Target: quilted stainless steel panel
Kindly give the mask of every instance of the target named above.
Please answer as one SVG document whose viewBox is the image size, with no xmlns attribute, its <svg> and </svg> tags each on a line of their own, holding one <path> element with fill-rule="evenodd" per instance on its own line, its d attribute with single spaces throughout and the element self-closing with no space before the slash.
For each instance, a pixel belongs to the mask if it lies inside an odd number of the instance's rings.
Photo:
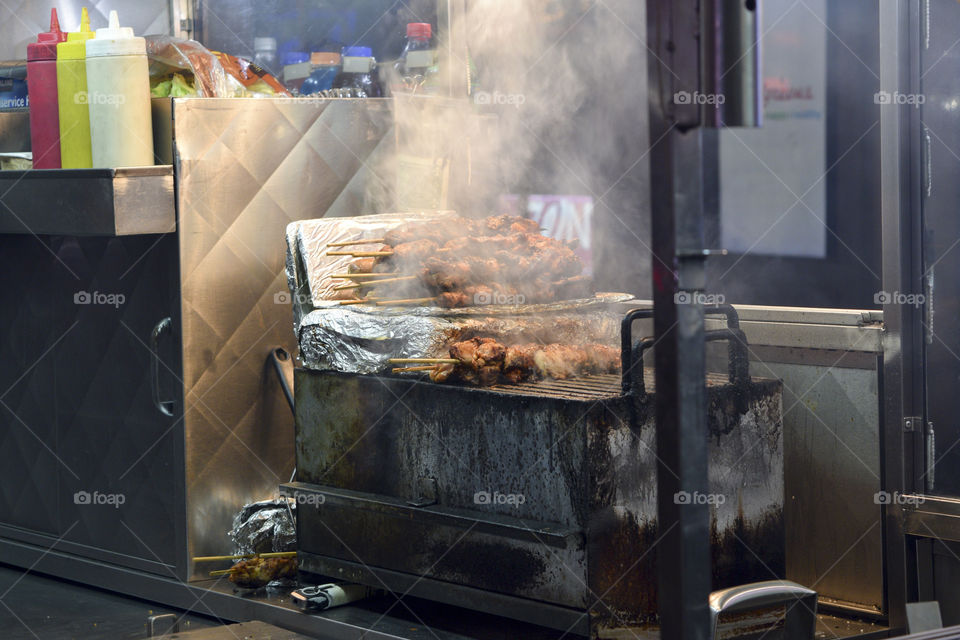
<svg viewBox="0 0 960 640">
<path fill-rule="evenodd" d="M 62 30 L 75 30 L 79 24 L 81 9 L 84 5 L 88 8 L 92 28 L 106 27 L 110 10 L 118 10 L 122 25 L 132 27 L 137 35 L 170 33 L 170 0 L 98 0 L 4 0 L 0 5 L 0 60 L 26 59 L 26 44 L 35 41 L 38 33 L 49 30 L 50 7 L 56 7 Z"/>
<path fill-rule="evenodd" d="M 370 100 L 295 101 L 280 99 L 208 99 L 174 101 L 174 138 L 177 159 L 184 379 L 189 556 L 220 554 L 230 550 L 226 532 L 236 511 L 245 503 L 275 496 L 279 483 L 288 480 L 294 466 L 293 419 L 265 358 L 278 345 L 295 354 L 292 313 L 284 273 L 286 225 L 291 221 L 328 215 L 354 215 L 389 208 L 387 181 L 380 166 L 392 146 L 389 102 Z"/>
</svg>

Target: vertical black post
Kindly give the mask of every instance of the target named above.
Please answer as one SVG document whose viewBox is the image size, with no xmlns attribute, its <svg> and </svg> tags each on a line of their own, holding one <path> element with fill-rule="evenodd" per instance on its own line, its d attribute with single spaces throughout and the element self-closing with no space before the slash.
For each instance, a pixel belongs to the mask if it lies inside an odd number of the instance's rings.
<svg viewBox="0 0 960 640">
<path fill-rule="evenodd" d="M 698 295 L 704 285 L 702 158 L 699 106 L 694 97 L 699 89 L 698 16 L 695 3 L 648 0 L 648 44 L 652 50 L 648 60 L 651 154 L 651 192 L 656 394 L 659 544 L 657 552 L 661 637 L 673 640 L 703 640 L 709 636 L 708 598 L 711 586 L 711 569 L 708 506 L 692 498 L 708 491 L 704 331 L 704 313 Z"/>
<path fill-rule="evenodd" d="M 924 492 L 924 486 L 916 482 L 924 469 L 920 438 L 923 433 L 922 326 L 919 310 L 909 305 L 884 304 L 883 392 L 881 446 L 881 489 L 888 492 Z M 919 282 L 915 275 L 923 273 L 920 243 L 920 182 L 919 109 L 884 105 L 880 110 L 881 146 L 881 191 L 883 274 L 883 291 L 914 293 Z M 879 4 L 880 90 L 892 94 L 919 94 L 920 11 L 922 4 L 903 0 Z M 901 521 L 900 504 L 883 505 L 886 610 L 891 631 L 902 632 L 906 625 L 905 603 L 917 599 L 915 558 L 910 557 Z M 921 418 L 911 431 L 904 428 L 907 416 Z"/>
</svg>

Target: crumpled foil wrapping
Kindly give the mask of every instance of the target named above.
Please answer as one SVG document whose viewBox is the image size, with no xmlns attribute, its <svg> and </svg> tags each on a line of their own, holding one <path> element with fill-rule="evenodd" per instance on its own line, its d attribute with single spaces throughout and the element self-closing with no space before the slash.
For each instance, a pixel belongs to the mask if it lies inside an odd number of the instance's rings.
<svg viewBox="0 0 960 640">
<path fill-rule="evenodd" d="M 232 528 L 228 533 L 234 545 L 234 554 L 246 554 L 291 551 L 296 550 L 296 530 L 290 514 L 295 515 L 296 504 L 284 498 L 262 501 L 245 505 L 234 518 Z"/>
<path fill-rule="evenodd" d="M 418 307 L 402 310 L 354 306 L 315 310 L 303 318 L 299 330 L 300 356 L 305 368 L 365 374 L 379 373 L 390 368 L 389 358 L 448 357 L 449 343 L 479 335 L 494 337 L 510 343 L 531 342 L 559 342 L 577 344 L 586 341 L 618 345 L 622 314 L 606 310 L 606 304 L 631 300 L 632 296 L 625 294 L 609 294 L 595 299 L 524 306 L 520 309 L 503 307 L 503 313 L 491 313 L 494 308 L 441 309 L 434 307 Z"/>
</svg>

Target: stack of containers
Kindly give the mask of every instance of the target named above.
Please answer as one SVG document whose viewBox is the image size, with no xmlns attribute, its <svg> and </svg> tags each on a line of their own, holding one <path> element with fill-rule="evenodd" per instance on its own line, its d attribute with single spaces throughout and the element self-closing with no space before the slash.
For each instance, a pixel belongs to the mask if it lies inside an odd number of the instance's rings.
<svg viewBox="0 0 960 640">
<path fill-rule="evenodd" d="M 92 168 L 90 125 L 88 103 L 86 61 L 86 41 L 95 36 L 90 27 L 88 10 L 85 6 L 81 12 L 81 24 L 78 32 L 67 33 L 67 41 L 57 44 L 57 81 L 61 164 L 62 168 Z"/>
<path fill-rule="evenodd" d="M 117 11 L 111 10 L 109 18 L 109 27 L 96 30 L 96 37 L 86 41 L 86 66 L 92 161 L 93 167 L 121 167 L 154 165 L 148 62 L 144 37 L 134 37 L 132 28 L 120 26 Z"/>
<path fill-rule="evenodd" d="M 37 169 L 53 169 L 61 167 L 60 138 L 57 87 L 57 44 L 66 40 L 67 34 L 60 30 L 56 8 L 51 10 L 50 31 L 38 34 L 37 42 L 28 44 L 27 49 L 27 79 L 30 108 L 30 126 L 33 167 Z"/>
</svg>

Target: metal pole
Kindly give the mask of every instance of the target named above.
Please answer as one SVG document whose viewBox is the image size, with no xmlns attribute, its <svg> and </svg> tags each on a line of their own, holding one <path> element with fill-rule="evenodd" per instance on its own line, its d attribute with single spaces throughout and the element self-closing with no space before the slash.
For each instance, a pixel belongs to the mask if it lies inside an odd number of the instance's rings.
<svg viewBox="0 0 960 640">
<path fill-rule="evenodd" d="M 914 486 L 919 466 L 916 453 L 923 423 L 922 370 L 920 355 L 922 348 L 916 310 L 908 305 L 885 304 L 884 311 L 883 393 L 881 447 L 881 488 L 888 492 L 922 492 L 923 486 Z M 881 146 L 881 193 L 883 272 L 883 292 L 913 292 L 917 285 L 910 274 L 922 273 L 922 267 L 916 266 L 919 253 L 919 164 L 910 160 L 920 157 L 916 139 L 915 110 L 884 105 L 880 110 Z M 889 93 L 917 93 L 911 78 L 919 78 L 919 3 L 898 0 L 880 4 L 879 26 L 880 62 L 880 90 Z M 900 505 L 883 505 L 886 609 L 891 630 L 902 631 L 906 625 L 905 602 L 916 598 L 913 570 L 901 522 Z"/>
<path fill-rule="evenodd" d="M 758 95 L 759 59 L 757 44 L 759 22 L 755 2 L 647 0 L 650 137 L 651 194 L 657 441 L 658 471 L 657 475 L 659 543 L 657 552 L 660 637 L 676 640 L 702 640 L 709 637 L 710 617 L 708 602 L 711 586 L 710 513 L 706 503 L 692 498 L 709 492 L 704 313 L 700 295 L 705 287 L 704 202 L 705 162 L 717 157 L 708 149 L 717 139 L 702 126 L 748 126 L 760 123 Z M 727 89 L 733 94 L 718 101 L 716 96 Z M 725 104 L 721 110 L 709 105 Z"/>
<path fill-rule="evenodd" d="M 657 475 L 659 542 L 657 552 L 659 605 L 661 637 L 679 640 L 702 640 L 708 637 L 710 620 L 708 604 L 711 582 L 708 505 L 684 502 L 676 496 L 705 494 L 708 486 L 703 309 L 696 299 L 679 297 L 680 288 L 690 292 L 702 290 L 704 279 L 703 227 L 700 114 L 694 100 L 676 99 L 675 95 L 692 96 L 699 90 L 698 16 L 693 2 L 648 1 L 648 40 L 652 50 L 648 62 L 651 155 L 651 208 L 652 224 L 656 402 L 658 471 Z"/>
</svg>

